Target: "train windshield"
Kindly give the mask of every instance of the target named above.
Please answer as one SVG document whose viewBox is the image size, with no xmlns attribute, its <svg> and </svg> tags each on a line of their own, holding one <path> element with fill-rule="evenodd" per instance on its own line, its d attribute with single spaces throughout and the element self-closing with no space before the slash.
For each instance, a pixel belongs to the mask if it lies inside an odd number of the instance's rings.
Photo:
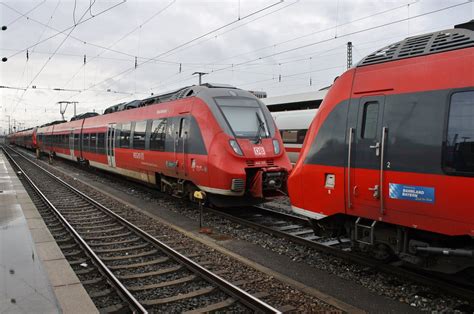
<svg viewBox="0 0 474 314">
<path fill-rule="evenodd" d="M 239 98 L 216 98 L 217 103 L 221 109 L 229 125 L 233 131 L 236 137 L 252 138 L 256 139 L 270 137 L 266 120 L 259 103 L 255 99 Z"/>
</svg>

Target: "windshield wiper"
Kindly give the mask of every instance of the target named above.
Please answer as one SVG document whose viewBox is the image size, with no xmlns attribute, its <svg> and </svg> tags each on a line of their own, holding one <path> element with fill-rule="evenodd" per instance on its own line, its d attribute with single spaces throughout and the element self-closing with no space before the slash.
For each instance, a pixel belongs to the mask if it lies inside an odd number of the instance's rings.
<svg viewBox="0 0 474 314">
<path fill-rule="evenodd" d="M 263 131 L 265 131 L 265 124 L 259 115 L 258 112 L 255 112 L 256 114 L 258 124 L 258 128 L 255 140 L 255 144 L 256 144 L 260 143 L 262 138 L 261 133 Z"/>
</svg>

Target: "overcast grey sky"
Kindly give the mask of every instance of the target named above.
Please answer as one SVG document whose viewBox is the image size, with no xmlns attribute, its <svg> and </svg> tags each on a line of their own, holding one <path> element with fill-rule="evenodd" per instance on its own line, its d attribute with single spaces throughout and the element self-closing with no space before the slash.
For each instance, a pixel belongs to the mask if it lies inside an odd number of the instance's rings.
<svg viewBox="0 0 474 314">
<path fill-rule="evenodd" d="M 203 81 L 226 83 L 245 89 L 265 91 L 271 96 L 311 91 L 328 85 L 346 69 L 346 42 L 351 41 L 354 46 L 354 63 L 366 55 L 388 44 L 410 36 L 448 28 L 474 18 L 474 2 L 470 0 L 388 0 L 382 1 L 356 0 L 239 0 L 218 1 L 188 0 L 145 1 L 139 0 L 12 0 L 0 2 L 1 24 L 8 27 L 6 31 L 0 31 L 0 57 L 9 59 L 0 64 L 0 85 L 10 88 L 0 88 L 0 134 L 8 128 L 8 115 L 26 127 L 42 124 L 60 118 L 58 101 L 78 101 L 78 113 L 95 110 L 100 113 L 107 107 L 122 102 L 141 98 L 197 83 L 197 77 L 190 75 L 196 71 L 208 72 Z M 64 117 L 70 118 L 74 112 L 69 107 Z"/>
</svg>

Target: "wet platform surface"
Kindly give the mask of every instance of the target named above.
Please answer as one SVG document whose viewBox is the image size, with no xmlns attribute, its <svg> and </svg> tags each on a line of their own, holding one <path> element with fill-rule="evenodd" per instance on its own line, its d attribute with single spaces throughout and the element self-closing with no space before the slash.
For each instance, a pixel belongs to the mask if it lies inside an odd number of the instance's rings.
<svg viewBox="0 0 474 314">
<path fill-rule="evenodd" d="M 0 151 L 0 313 L 60 313 L 61 311 L 43 265 L 38 256 L 22 207 L 29 198 L 21 183 L 11 168 L 4 155 Z"/>
<path fill-rule="evenodd" d="M 0 149 L 0 313 L 67 313 L 94 314 L 98 313 L 96 307 L 62 253 L 35 206 L 2 151 Z"/>
</svg>

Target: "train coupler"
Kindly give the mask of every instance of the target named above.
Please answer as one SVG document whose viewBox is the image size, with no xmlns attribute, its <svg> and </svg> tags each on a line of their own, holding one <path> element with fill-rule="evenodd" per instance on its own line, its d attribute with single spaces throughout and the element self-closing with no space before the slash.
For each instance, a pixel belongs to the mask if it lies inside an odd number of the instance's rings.
<svg viewBox="0 0 474 314">
<path fill-rule="evenodd" d="M 258 170 L 252 178 L 249 190 L 250 194 L 254 197 L 259 198 L 263 198 L 267 196 L 278 196 L 274 194 L 284 195 L 285 194 L 281 191 L 285 188 L 286 184 L 287 173 L 285 169 L 277 167 L 273 167 L 269 168 L 263 168 Z"/>
</svg>

